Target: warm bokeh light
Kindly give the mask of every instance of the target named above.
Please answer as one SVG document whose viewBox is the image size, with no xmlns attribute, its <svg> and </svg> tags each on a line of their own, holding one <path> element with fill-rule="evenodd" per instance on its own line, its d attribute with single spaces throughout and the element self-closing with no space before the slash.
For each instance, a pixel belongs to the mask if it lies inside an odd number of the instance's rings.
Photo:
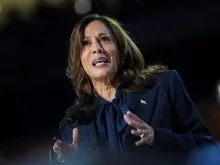
<svg viewBox="0 0 220 165">
<path fill-rule="evenodd" d="M 0 15 L 2 11 L 2 5 L 0 3 Z"/>
<path fill-rule="evenodd" d="M 74 10 L 77 15 L 84 15 L 88 13 L 92 10 L 92 1 L 90 0 L 41 0 L 43 1 L 35 0 L 0 0 L 0 25 L 6 24 L 8 19 L 8 15 L 11 11 L 15 11 L 17 16 L 21 19 L 23 20 L 27 20 L 31 18 L 34 14 L 37 8 L 37 4 L 41 3 L 42 4 L 54 7 L 62 7 L 62 5 L 66 2 L 71 2 L 74 6 L 73 10 Z M 120 3 L 120 1 L 114 0 L 102 0 L 106 9 L 106 10 L 113 11 L 114 11 L 116 5 Z"/>
<path fill-rule="evenodd" d="M 13 11 L 16 11 L 17 16 L 21 19 L 24 20 L 30 19 L 31 17 L 34 13 L 35 12 L 37 3 L 40 1 L 36 0 L 0 0 L 0 26 L 8 22 L 6 21 L 9 13 Z M 40 2 L 49 5 L 59 6 L 60 5 L 67 0 L 45 0 Z"/>
<path fill-rule="evenodd" d="M 90 10 L 91 12 L 92 6 L 91 0 L 76 0 L 75 3 L 74 7 L 75 9 L 76 14 L 82 15 L 87 14 Z"/>
</svg>

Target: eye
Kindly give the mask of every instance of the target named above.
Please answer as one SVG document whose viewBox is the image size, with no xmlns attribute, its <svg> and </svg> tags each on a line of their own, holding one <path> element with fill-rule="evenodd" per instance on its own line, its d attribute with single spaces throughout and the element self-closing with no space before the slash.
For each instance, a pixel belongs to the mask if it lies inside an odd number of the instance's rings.
<svg viewBox="0 0 220 165">
<path fill-rule="evenodd" d="M 107 36 L 102 36 L 101 39 L 103 41 L 110 41 L 110 38 Z"/>
<path fill-rule="evenodd" d="M 82 43 L 83 46 L 86 46 L 90 44 L 91 43 L 87 40 L 83 40 Z"/>
</svg>

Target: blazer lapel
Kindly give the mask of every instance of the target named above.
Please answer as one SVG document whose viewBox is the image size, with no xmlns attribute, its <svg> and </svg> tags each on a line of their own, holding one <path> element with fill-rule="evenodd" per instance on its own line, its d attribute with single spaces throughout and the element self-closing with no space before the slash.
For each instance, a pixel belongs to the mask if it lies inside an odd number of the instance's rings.
<svg viewBox="0 0 220 165">
<path fill-rule="evenodd" d="M 128 92 L 126 95 L 126 103 L 133 113 L 140 117 L 143 121 L 149 124 L 151 124 L 152 118 L 154 114 L 154 111 L 156 106 L 158 94 L 159 87 L 157 85 L 153 87 L 154 88 L 144 90 L 140 92 Z"/>
</svg>

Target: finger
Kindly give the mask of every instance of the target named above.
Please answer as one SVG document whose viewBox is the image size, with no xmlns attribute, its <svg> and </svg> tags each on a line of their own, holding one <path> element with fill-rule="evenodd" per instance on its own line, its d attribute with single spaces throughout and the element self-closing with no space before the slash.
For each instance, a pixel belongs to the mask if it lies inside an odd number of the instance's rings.
<svg viewBox="0 0 220 165">
<path fill-rule="evenodd" d="M 140 129 L 136 129 L 138 130 L 131 130 L 131 134 L 137 136 L 139 136 L 143 134 L 143 131 Z"/>
<path fill-rule="evenodd" d="M 58 161 L 63 162 L 64 162 L 64 156 L 60 154 L 57 156 Z"/>
<path fill-rule="evenodd" d="M 143 124 L 145 127 L 145 128 L 149 128 L 150 126 L 142 120 L 136 115 L 130 111 L 127 111 L 127 115 L 130 119 Z"/>
<path fill-rule="evenodd" d="M 139 117 L 130 111 L 127 111 L 127 115 L 130 119 L 135 121 L 138 122 L 143 122 Z"/>
<path fill-rule="evenodd" d="M 58 138 L 55 136 L 53 139 L 53 143 L 55 143 L 56 142 Z"/>
<path fill-rule="evenodd" d="M 58 146 L 62 146 L 64 143 L 61 141 L 57 139 L 55 143 L 54 144 Z"/>
<path fill-rule="evenodd" d="M 56 145 L 54 145 L 53 148 L 54 152 L 58 154 L 60 154 L 62 151 L 62 149 Z"/>
<path fill-rule="evenodd" d="M 70 145 L 73 145 L 77 147 L 79 143 L 79 133 L 78 128 L 74 128 L 72 134 L 73 143 Z"/>
<path fill-rule="evenodd" d="M 137 129 L 145 128 L 145 125 L 143 123 L 137 122 L 133 120 L 132 120 L 126 115 L 124 115 L 124 118 L 126 122 L 128 125 Z"/>
<path fill-rule="evenodd" d="M 145 142 L 144 138 L 139 139 L 141 140 L 135 142 L 136 147 L 137 146 L 140 146 L 144 144 L 145 144 Z"/>
<path fill-rule="evenodd" d="M 131 120 L 125 113 L 124 115 L 124 119 L 129 126 L 131 122 Z"/>
</svg>

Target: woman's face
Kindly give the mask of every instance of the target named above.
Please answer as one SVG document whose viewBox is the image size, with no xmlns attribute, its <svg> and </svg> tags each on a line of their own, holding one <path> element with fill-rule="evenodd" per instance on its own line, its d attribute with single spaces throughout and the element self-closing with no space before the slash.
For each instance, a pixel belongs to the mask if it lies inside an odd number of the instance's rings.
<svg viewBox="0 0 220 165">
<path fill-rule="evenodd" d="M 113 78 L 115 75 L 117 71 L 119 63 L 119 58 L 116 45 L 109 31 L 105 25 L 101 22 L 96 20 L 88 24 L 86 28 L 85 29 L 85 34 L 82 43 L 83 46 L 81 54 L 81 63 L 85 71 L 91 79 L 93 83 L 93 81 L 102 81 L 102 82 Z"/>
</svg>

